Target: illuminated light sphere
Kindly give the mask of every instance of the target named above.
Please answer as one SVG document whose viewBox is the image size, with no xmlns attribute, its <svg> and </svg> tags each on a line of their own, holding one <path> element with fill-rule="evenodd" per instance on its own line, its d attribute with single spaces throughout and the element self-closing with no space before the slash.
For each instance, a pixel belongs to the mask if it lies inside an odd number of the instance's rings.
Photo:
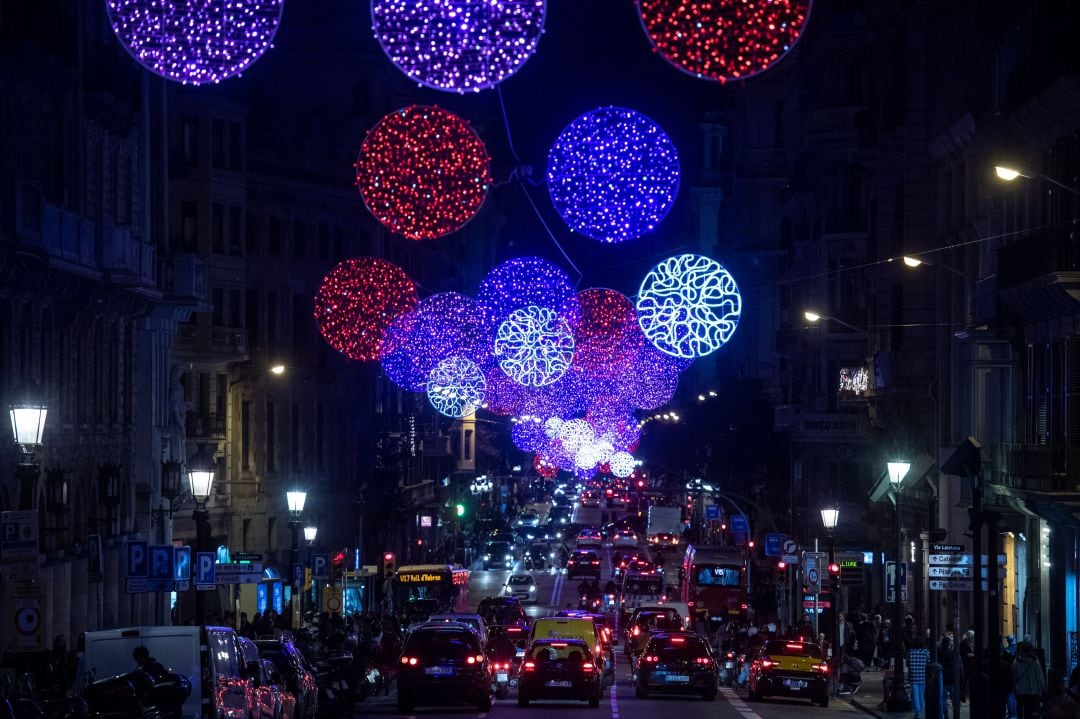
<svg viewBox="0 0 1080 719">
<path fill-rule="evenodd" d="M 617 369 L 643 344 L 644 338 L 638 326 L 634 304 L 624 295 L 614 290 L 593 288 L 579 293 L 580 319 L 574 331 L 575 347 L 575 364 L 592 373 L 605 374 Z"/>
<path fill-rule="evenodd" d="M 565 419 L 583 412 L 586 408 L 586 378 L 572 367 L 559 379 L 553 383 L 544 387 L 532 388 L 521 387 L 520 396 L 520 411 L 527 414 Z"/>
<path fill-rule="evenodd" d="M 491 181 L 489 166 L 490 160 L 483 142 L 465 121 L 452 113 L 434 106 L 412 106 L 387 114 L 369 133 L 362 143 L 356 165 L 356 183 L 366 206 L 375 218 L 392 232 L 413 240 L 434 239 L 456 231 L 474 217 L 485 200 Z"/>
<path fill-rule="evenodd" d="M 568 453 L 574 454 L 582 447 L 591 443 L 595 440 L 595 433 L 591 425 L 583 419 L 573 419 L 564 423 L 560 429 L 557 440 Z"/>
<path fill-rule="evenodd" d="M 526 389 L 506 375 L 501 369 L 495 367 L 487 370 L 485 374 L 487 389 L 486 408 L 494 414 L 502 416 L 521 414 L 522 410 L 523 397 Z"/>
<path fill-rule="evenodd" d="M 540 477 L 551 478 L 557 475 L 559 470 L 558 466 L 539 453 L 534 457 L 533 464 L 534 469 Z"/>
<path fill-rule="evenodd" d="M 426 390 L 429 400 L 434 408 L 443 415 L 454 418 L 470 417 L 484 402 L 486 393 L 486 384 L 483 372 L 473 361 L 460 357 L 451 357 L 440 361 L 430 373 Z"/>
<path fill-rule="evenodd" d="M 629 452 L 616 452 L 611 457 L 609 461 L 609 465 L 611 472 L 615 477 L 622 478 L 627 478 L 631 476 L 635 467 L 635 459 Z"/>
<path fill-rule="evenodd" d="M 475 301 L 467 296 L 452 292 L 435 294 L 423 300 L 414 310 L 397 318 L 385 331 L 380 361 L 387 376 L 399 386 L 410 391 L 422 391 L 426 389 L 428 375 L 438 362 L 451 356 L 460 356 L 482 365 L 489 351 L 485 345 Z"/>
<path fill-rule="evenodd" d="M 598 438 L 591 446 L 591 450 L 597 457 L 597 464 L 606 464 L 613 455 L 615 450 L 611 442 L 602 438 Z"/>
<path fill-rule="evenodd" d="M 516 310 L 534 306 L 553 310 L 572 327 L 577 324 L 580 312 L 577 293 L 568 275 L 556 265 L 536 257 L 521 257 L 508 260 L 491 269 L 481 283 L 477 296 L 477 303 L 486 326 L 496 328 Z"/>
<path fill-rule="evenodd" d="M 531 387 L 539 387 L 550 385 L 564 375 L 573 359 L 574 342 L 572 333 L 565 319 L 560 318 L 555 311 L 544 307 L 530 306 L 515 311 L 499 326 L 494 345 L 494 354 L 502 370 L 519 384 Z"/>
<path fill-rule="evenodd" d="M 535 53 L 544 25 L 547 0 L 372 0 L 371 7 L 375 35 L 386 55 L 396 67 L 413 80 L 431 89 L 461 93 L 491 88 L 515 73 Z"/>
<path fill-rule="evenodd" d="M 523 451 L 532 452 L 540 452 L 548 446 L 549 439 L 544 433 L 542 423 L 534 419 L 523 419 L 513 425 L 511 432 L 512 441 L 515 447 Z"/>
<path fill-rule="evenodd" d="M 679 367 L 678 360 L 662 353 L 650 345 L 642 349 L 618 378 L 616 384 L 616 393 L 636 409 L 653 410 L 669 402 L 674 396 L 678 385 Z"/>
<path fill-rule="evenodd" d="M 550 438 L 556 437 L 563 423 L 563 419 L 556 417 L 551 417 L 544 422 L 543 426 L 543 430 L 546 436 Z"/>
<path fill-rule="evenodd" d="M 164 78 L 185 84 L 196 85 L 213 84 L 240 74 L 255 62 L 271 47 L 281 19 L 284 0 L 107 0 L 106 4 L 109 20 L 119 41 L 133 58 L 148 70 Z"/>
<path fill-rule="evenodd" d="M 588 444 L 581 447 L 575 454 L 574 458 L 575 468 L 582 469 L 596 468 L 599 462 L 599 455 L 596 450 L 594 444 Z"/>
<path fill-rule="evenodd" d="M 676 149 L 664 131 L 649 118 L 635 111 L 616 107 L 604 107 L 580 116 L 562 131 L 549 153 L 548 180 L 549 193 L 556 209 L 571 229 L 593 239 L 609 243 L 615 243 L 639 237 L 654 229 L 670 210 L 678 191 L 680 170 Z"/>
<path fill-rule="evenodd" d="M 695 77 L 721 82 L 748 78 L 772 67 L 793 47 L 803 31 L 809 14 L 811 0 L 638 0 L 639 15 L 646 33 L 657 52 L 674 67 Z"/>
<path fill-rule="evenodd" d="M 710 354 L 728 342 L 735 332 L 741 313 L 741 298 L 735 279 L 719 262 L 704 256 L 693 254 L 682 254 L 665 259 L 648 272 L 640 287 L 636 306 L 639 324 L 646 338 L 658 349 L 677 358 L 692 359 Z"/>
<path fill-rule="evenodd" d="M 385 331 L 397 317 L 410 311 L 418 305 L 418 299 L 415 284 L 400 267 L 379 258 L 361 257 L 342 261 L 325 276 L 315 299 L 314 313 L 323 336 L 332 347 L 351 359 L 360 361 L 377 360 L 381 357 L 382 338 Z"/>
</svg>

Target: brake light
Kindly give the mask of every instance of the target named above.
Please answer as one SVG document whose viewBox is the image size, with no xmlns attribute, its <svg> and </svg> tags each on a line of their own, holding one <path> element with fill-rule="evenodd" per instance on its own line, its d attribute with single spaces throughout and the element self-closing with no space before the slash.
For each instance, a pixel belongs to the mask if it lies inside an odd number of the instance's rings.
<svg viewBox="0 0 1080 719">
<path fill-rule="evenodd" d="M 693 607 L 695 606 L 695 602 L 694 601 L 690 601 L 687 603 L 688 607 Z"/>
<path fill-rule="evenodd" d="M 770 659 L 766 658 L 761 658 L 761 666 L 764 668 L 768 668 L 777 664 Z"/>
<path fill-rule="evenodd" d="M 642 658 L 642 662 L 651 663 L 655 663 L 659 661 L 658 656 L 654 655 L 647 655 Z"/>
<path fill-rule="evenodd" d="M 471 665 L 476 663 L 476 658 L 473 656 L 468 656 L 466 662 Z"/>
<path fill-rule="evenodd" d="M 527 661 L 523 663 L 523 669 L 526 671 L 530 671 L 534 670 L 536 666 L 535 662 L 531 661 Z"/>
<path fill-rule="evenodd" d="M 803 650 L 805 646 L 801 643 L 790 643 L 786 644 L 786 649 L 799 650 Z"/>
<path fill-rule="evenodd" d="M 640 626 L 635 625 L 633 628 L 632 632 L 633 636 L 639 636 L 641 631 Z"/>
<path fill-rule="evenodd" d="M 552 643 L 551 646 L 556 647 L 563 648 L 568 646 L 568 644 L 566 643 Z"/>
<path fill-rule="evenodd" d="M 594 669 L 594 665 L 590 662 L 587 662 L 583 663 L 582 667 L 585 672 L 592 672 Z"/>
<path fill-rule="evenodd" d="M 523 630 L 519 627 L 516 627 L 512 626 L 507 628 L 507 632 L 514 633 L 519 633 Z"/>
<path fill-rule="evenodd" d="M 671 636 L 670 641 L 675 644 L 681 644 L 685 643 L 685 639 L 682 637 L 672 637 Z"/>
<path fill-rule="evenodd" d="M 813 669 L 820 672 L 824 674 L 828 674 L 829 668 L 827 664 L 817 664 L 819 665 L 814 665 Z"/>
<path fill-rule="evenodd" d="M 401 656 L 401 662 L 403 665 L 416 666 L 418 663 L 418 658 L 413 657 Z"/>
<path fill-rule="evenodd" d="M 747 603 L 743 603 L 740 605 L 742 610 L 744 610 L 748 609 L 748 605 Z"/>
<path fill-rule="evenodd" d="M 711 664 L 711 660 L 706 657 L 697 657 L 695 661 L 699 664 L 707 666 Z"/>
</svg>

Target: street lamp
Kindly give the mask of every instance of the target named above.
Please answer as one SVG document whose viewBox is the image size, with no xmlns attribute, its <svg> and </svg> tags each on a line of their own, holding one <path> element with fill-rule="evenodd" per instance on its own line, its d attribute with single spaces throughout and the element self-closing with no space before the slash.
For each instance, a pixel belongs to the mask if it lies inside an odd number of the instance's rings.
<svg viewBox="0 0 1080 719">
<path fill-rule="evenodd" d="M 827 536 L 830 577 L 833 577 L 832 569 L 835 564 L 835 546 L 834 533 L 838 523 L 839 513 L 839 507 L 823 507 L 820 511 L 823 525 Z M 831 587 L 832 641 L 832 654 L 835 668 L 839 666 L 840 645 L 838 612 L 840 607 L 839 594 L 839 582 L 835 577 Z"/>
<path fill-rule="evenodd" d="M 171 520 L 174 510 L 174 503 L 181 493 L 180 486 L 180 479 L 182 472 L 182 464 L 177 460 L 162 461 L 160 497 L 157 508 L 151 510 L 151 525 L 159 527 L 159 541 L 164 543 L 166 539 L 164 525 L 166 518 Z M 168 510 L 164 507 L 163 500 L 168 500 L 169 504 Z"/>
<path fill-rule="evenodd" d="M 303 531 L 305 540 L 309 547 L 314 545 L 318 531 L 318 526 L 309 525 L 304 527 Z"/>
<path fill-rule="evenodd" d="M 196 527 L 196 552 L 210 551 L 210 525 L 207 504 L 210 497 L 217 465 L 214 456 L 209 452 L 205 443 L 200 443 L 196 453 L 189 458 L 187 465 L 187 471 L 190 489 L 195 502 L 193 517 Z M 205 622 L 205 593 L 196 589 L 196 624 L 202 626 Z"/>
<path fill-rule="evenodd" d="M 68 510 L 68 483 L 65 469 L 53 469 L 46 472 L 47 509 L 54 517 L 54 526 L 51 531 L 56 535 L 56 544 L 59 545 L 61 540 L 60 535 L 64 529 L 64 517 Z"/>
<path fill-rule="evenodd" d="M 869 337 L 868 332 L 845 322 L 835 317 L 819 313 L 811 310 L 808 310 L 803 313 L 804 317 L 808 322 L 815 323 L 825 320 L 834 322 L 848 329 L 865 337 Z"/>
<path fill-rule="evenodd" d="M 995 174 L 998 179 L 1007 182 L 1012 182 L 1020 178 L 1028 179 L 1039 178 L 1073 194 L 1080 196 L 1080 189 L 1070 186 L 1043 174 L 1039 173 L 1027 173 L 1016 168 L 1008 166 L 1003 166 L 999 165 L 994 167 Z"/>
<path fill-rule="evenodd" d="M 307 497 L 307 491 L 295 489 L 286 492 L 287 506 L 290 516 L 289 526 L 291 534 L 290 567 L 294 583 L 292 588 L 295 594 L 299 589 L 295 582 L 296 575 L 294 567 L 299 563 L 299 533 L 302 526 L 301 518 Z M 308 533 L 305 528 L 305 539 Z M 314 539 L 314 533 L 311 538 Z"/>
<path fill-rule="evenodd" d="M 902 616 L 902 590 L 901 579 L 902 557 L 900 504 L 901 485 L 910 469 L 910 463 L 905 461 L 889 461 L 887 465 L 888 476 L 894 493 L 894 508 L 895 562 L 893 578 L 894 612 L 892 637 L 894 668 L 893 679 L 890 696 L 885 699 L 889 711 L 906 711 L 911 709 L 911 702 L 904 685 L 902 645 L 900 636 Z"/>
<path fill-rule="evenodd" d="M 18 399 L 10 404 L 9 411 L 13 437 L 19 451 L 14 473 L 20 484 L 20 509 L 28 510 L 33 508 L 35 490 L 40 473 L 40 466 L 35 455 L 36 449 L 42 444 L 43 434 L 48 409 L 46 404 L 40 399 L 42 393 L 34 387 L 24 386 L 18 393 Z"/>
</svg>

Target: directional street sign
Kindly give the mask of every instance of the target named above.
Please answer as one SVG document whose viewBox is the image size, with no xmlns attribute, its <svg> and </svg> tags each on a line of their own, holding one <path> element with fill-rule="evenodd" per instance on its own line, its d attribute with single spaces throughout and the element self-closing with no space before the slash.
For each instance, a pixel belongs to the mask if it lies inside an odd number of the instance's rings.
<svg viewBox="0 0 1080 719">
<path fill-rule="evenodd" d="M 737 514 L 730 517 L 730 527 L 732 532 L 744 534 L 749 534 L 750 530 L 747 515 Z"/>
<path fill-rule="evenodd" d="M 244 563 L 233 563 L 217 563 L 215 566 L 216 584 L 259 584 L 262 579 L 262 562 Z"/>
<path fill-rule="evenodd" d="M 934 543 L 931 546 L 931 552 L 938 553 L 964 553 L 967 548 L 962 545 L 942 544 Z"/>
<path fill-rule="evenodd" d="M 928 581 L 930 590 L 949 591 L 973 591 L 973 580 L 967 579 L 932 579 Z"/>
<path fill-rule="evenodd" d="M 885 575 L 887 591 L 887 595 L 886 602 L 892 603 L 896 601 L 895 594 L 896 561 L 887 561 L 885 565 Z M 908 597 L 907 584 L 907 562 L 902 562 L 900 568 L 900 575 L 899 580 L 901 588 L 901 601 L 907 601 Z"/>
<path fill-rule="evenodd" d="M 234 562 L 242 563 L 249 562 L 262 562 L 264 556 L 260 553 L 244 552 L 237 552 L 232 554 L 230 558 Z"/>
<path fill-rule="evenodd" d="M 720 509 L 719 505 L 711 504 L 713 505 L 706 505 L 706 519 L 711 520 L 720 520 Z"/>
<path fill-rule="evenodd" d="M 927 574 L 929 579 L 929 589 L 937 591 L 972 591 L 974 583 L 974 555 L 963 545 L 932 544 L 928 560 Z M 984 588 L 988 585 L 985 580 L 988 575 L 987 563 L 992 558 L 987 555 L 982 555 L 981 575 L 983 579 L 982 584 Z M 999 567 L 1007 567 L 1007 554 L 997 554 L 996 559 Z"/>
<path fill-rule="evenodd" d="M 143 577 L 138 577 L 134 578 L 128 577 L 125 583 L 125 590 L 128 594 L 151 593 L 157 593 L 186 591 L 191 587 L 188 581 L 179 581 L 171 579 L 155 579 Z"/>
<path fill-rule="evenodd" d="M 973 569 L 968 566 L 936 566 L 932 565 L 928 567 L 928 576 L 932 578 L 948 578 L 952 577 L 965 578 L 973 577 Z"/>
<path fill-rule="evenodd" d="M 953 554 L 933 553 L 929 555 L 929 565 L 973 565 L 973 554 Z M 1007 554 L 997 554 L 997 562 L 999 566 L 1007 566 Z M 987 564 L 988 559 L 987 555 L 982 555 L 982 562 L 984 566 Z"/>
<path fill-rule="evenodd" d="M 779 556 L 784 553 L 783 548 L 786 535 L 779 533 L 769 533 L 765 534 L 764 551 L 765 556 Z M 787 554 L 793 554 L 789 552 Z"/>
</svg>

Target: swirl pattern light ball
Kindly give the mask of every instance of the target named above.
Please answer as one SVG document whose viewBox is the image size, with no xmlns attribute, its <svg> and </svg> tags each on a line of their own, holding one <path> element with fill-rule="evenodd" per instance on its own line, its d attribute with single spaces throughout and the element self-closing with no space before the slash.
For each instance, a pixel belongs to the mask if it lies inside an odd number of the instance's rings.
<svg viewBox="0 0 1080 719">
<path fill-rule="evenodd" d="M 559 267 L 538 257 L 518 257 L 506 261 L 491 269 L 482 281 L 477 294 L 477 303 L 486 326 L 495 328 L 510 316 L 513 311 L 531 306 L 542 307 L 553 310 L 572 327 L 577 324 L 580 311 L 577 293 L 568 275 Z"/>
<path fill-rule="evenodd" d="M 563 419 L 556 417 L 551 417 L 544 422 L 543 427 L 545 435 L 549 438 L 553 438 L 557 436 L 563 424 Z"/>
<path fill-rule="evenodd" d="M 380 362 L 388 377 L 399 386 L 410 391 L 425 391 L 428 375 L 438 362 L 453 355 L 461 356 L 482 365 L 490 350 L 481 331 L 475 300 L 452 291 L 433 295 L 421 301 L 415 309 L 397 318 L 384 333 Z"/>
<path fill-rule="evenodd" d="M 645 31 L 657 52 L 674 67 L 695 77 L 721 82 L 744 79 L 765 71 L 782 59 L 800 37 L 809 15 L 811 0 L 638 0 L 638 10 Z"/>
<path fill-rule="evenodd" d="M 213 84 L 240 74 L 257 60 L 270 48 L 280 23 L 284 0 L 108 0 L 106 4 L 109 19 L 117 38 L 133 58 L 151 72 L 170 80 L 191 85 Z"/>
<path fill-rule="evenodd" d="M 314 303 L 314 314 L 324 339 L 335 349 L 351 359 L 363 361 L 380 360 L 384 333 L 396 318 L 414 309 L 419 301 L 415 285 L 409 276 L 398 266 L 380 258 L 362 257 L 342 261 L 324 277 Z"/>
<path fill-rule="evenodd" d="M 608 462 L 611 473 L 616 477 L 621 478 L 626 478 L 630 477 L 634 470 L 635 464 L 635 459 L 629 452 L 615 452 L 611 457 Z"/>
<path fill-rule="evenodd" d="M 365 204 L 374 217 L 390 231 L 412 240 L 431 240 L 456 231 L 474 217 L 486 198 L 491 181 L 489 156 L 483 142 L 465 121 L 452 113 L 434 106 L 411 106 L 386 115 L 369 133 L 362 144 L 356 164 L 356 183 Z"/>
<path fill-rule="evenodd" d="M 550 150 L 547 177 L 550 196 L 556 209 L 571 229 L 600 242 L 615 243 L 639 237 L 655 229 L 671 209 L 678 191 L 680 170 L 677 152 L 671 140 L 657 124 L 641 113 L 619 107 L 605 107 L 580 116 L 564 129 Z"/>
<path fill-rule="evenodd" d="M 484 402 L 486 393 L 486 384 L 483 372 L 473 361 L 460 357 L 451 357 L 440 361 L 430 373 L 426 390 L 429 401 L 436 410 L 447 417 L 462 418 L 472 415 Z"/>
<path fill-rule="evenodd" d="M 694 254 L 672 256 L 658 264 L 646 275 L 639 289 L 637 304 L 638 322 L 645 336 L 657 349 L 676 358 L 691 359 L 705 356 L 717 350 L 729 341 L 736 330 L 741 313 L 742 301 L 736 282 L 728 270 L 711 258 Z"/>
<path fill-rule="evenodd" d="M 591 443 L 595 440 L 595 433 L 591 425 L 583 419 L 573 419 L 564 423 L 558 432 L 558 440 L 567 453 L 575 453 L 582 447 Z"/>
<path fill-rule="evenodd" d="M 374 33 L 386 55 L 396 67 L 413 80 L 435 90 L 460 93 L 489 89 L 514 74 L 535 53 L 544 25 L 547 0 L 372 0 L 371 7 Z"/>
<path fill-rule="evenodd" d="M 499 326 L 494 345 L 494 354 L 501 368 L 507 375 L 520 384 L 531 387 L 541 387 L 552 384 L 565 374 L 573 359 L 574 342 L 568 323 L 553 310 L 544 307 L 530 306 L 515 311 Z"/>
</svg>

